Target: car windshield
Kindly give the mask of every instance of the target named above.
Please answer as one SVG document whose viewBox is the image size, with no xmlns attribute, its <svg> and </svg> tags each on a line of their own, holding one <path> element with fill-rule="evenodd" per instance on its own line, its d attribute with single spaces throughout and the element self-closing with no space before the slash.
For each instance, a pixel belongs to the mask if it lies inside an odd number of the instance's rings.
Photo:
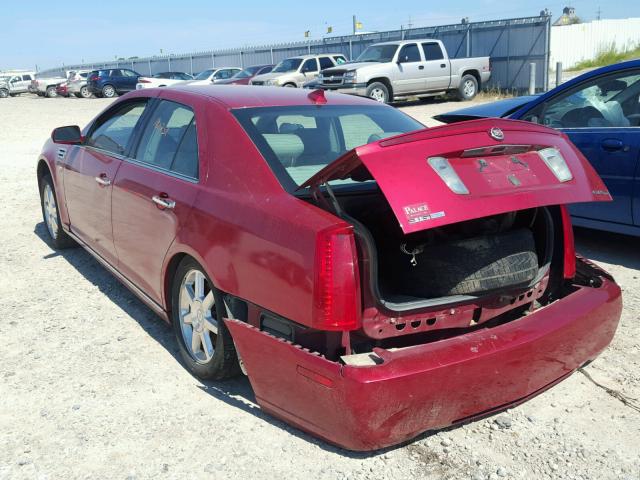
<svg viewBox="0 0 640 480">
<path fill-rule="evenodd" d="M 359 56 L 356 61 L 361 62 L 391 62 L 399 45 L 389 44 L 387 45 L 373 45 L 366 48 Z"/>
<path fill-rule="evenodd" d="M 319 106 L 306 105 L 300 106 L 241 108 L 232 111 L 286 190 L 291 192 L 323 168 L 353 148 L 388 137 L 424 128 L 422 124 L 396 109 L 380 105 L 365 106 L 359 105 L 333 105 Z M 331 184 L 344 184 L 355 183 L 354 179 L 332 181 Z"/>
<path fill-rule="evenodd" d="M 152 76 L 152 78 L 168 79 L 171 78 L 171 72 L 160 72 L 162 73 L 157 73 Z"/>
<path fill-rule="evenodd" d="M 205 80 L 209 78 L 213 72 L 215 70 L 209 69 L 211 70 L 205 70 L 201 72 L 196 76 L 193 78 L 196 80 Z"/>
<path fill-rule="evenodd" d="M 298 58 L 289 58 L 291 59 L 286 59 L 279 63 L 272 71 L 273 72 L 281 73 L 284 72 L 296 71 L 302 62 L 302 59 Z"/>
<path fill-rule="evenodd" d="M 249 67 L 235 74 L 232 78 L 236 79 L 249 78 L 255 75 L 257 72 L 262 67 L 258 66 L 252 66 L 254 67 Z"/>
</svg>

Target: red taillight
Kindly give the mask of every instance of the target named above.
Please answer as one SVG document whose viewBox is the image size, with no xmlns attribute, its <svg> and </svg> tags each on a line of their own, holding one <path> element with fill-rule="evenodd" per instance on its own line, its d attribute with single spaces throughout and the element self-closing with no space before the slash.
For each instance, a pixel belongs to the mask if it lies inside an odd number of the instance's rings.
<svg viewBox="0 0 640 480">
<path fill-rule="evenodd" d="M 315 264 L 314 306 L 312 327 L 321 330 L 353 330 L 360 327 L 361 307 L 359 272 L 353 226 L 331 227 L 319 233 L 316 241 Z"/>
<path fill-rule="evenodd" d="M 151 83 L 151 80 L 148 80 L 143 78 L 139 78 L 138 81 L 138 83 Z"/>
<path fill-rule="evenodd" d="M 576 273 L 576 256 L 573 230 L 570 215 L 566 206 L 562 205 L 560 207 L 562 220 L 563 234 L 563 277 L 566 279 L 573 279 Z"/>
</svg>

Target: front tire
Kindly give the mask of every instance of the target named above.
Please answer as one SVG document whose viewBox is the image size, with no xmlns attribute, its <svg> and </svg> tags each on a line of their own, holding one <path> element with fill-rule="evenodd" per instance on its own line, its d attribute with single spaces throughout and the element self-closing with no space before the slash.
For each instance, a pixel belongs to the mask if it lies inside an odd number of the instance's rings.
<svg viewBox="0 0 640 480">
<path fill-rule="evenodd" d="M 478 91 L 478 82 L 476 78 L 472 75 L 467 74 L 462 77 L 460 85 L 458 89 L 457 95 L 460 100 L 467 101 L 471 100 L 477 95 Z"/>
<path fill-rule="evenodd" d="M 179 264 L 173 280 L 171 295 L 171 318 L 174 331 L 182 357 L 188 369 L 196 376 L 202 379 L 222 380 L 239 374 L 239 366 L 233 340 L 222 318 L 229 317 L 221 292 L 215 287 L 200 265 L 193 258 L 187 257 Z"/>
<path fill-rule="evenodd" d="M 293 83 L 287 83 L 283 85 L 283 87 L 290 88 L 297 88 L 297 85 Z"/>
<path fill-rule="evenodd" d="M 374 82 L 367 86 L 366 92 L 366 96 L 372 99 L 381 103 L 389 103 L 389 91 L 386 85 L 380 82 Z"/>
<path fill-rule="evenodd" d="M 79 97 L 86 98 L 90 98 L 91 96 L 92 95 L 87 86 L 83 86 L 80 90 Z"/>
<path fill-rule="evenodd" d="M 113 98 L 117 96 L 116 88 L 111 85 L 105 85 L 102 89 L 102 96 L 106 98 Z"/>
<path fill-rule="evenodd" d="M 9 97 L 9 91 L 6 89 L 0 89 L 0 98 L 5 98 Z"/>
<path fill-rule="evenodd" d="M 62 224 L 60 219 L 55 190 L 51 176 L 47 174 L 40 180 L 40 187 L 41 207 L 44 221 L 51 243 L 55 249 L 63 249 L 72 247 L 76 245 L 75 241 L 68 236 L 66 232 L 62 229 Z"/>
<path fill-rule="evenodd" d="M 56 87 L 54 86 L 50 86 L 46 88 L 45 96 L 48 98 L 53 98 L 57 97 Z"/>
</svg>

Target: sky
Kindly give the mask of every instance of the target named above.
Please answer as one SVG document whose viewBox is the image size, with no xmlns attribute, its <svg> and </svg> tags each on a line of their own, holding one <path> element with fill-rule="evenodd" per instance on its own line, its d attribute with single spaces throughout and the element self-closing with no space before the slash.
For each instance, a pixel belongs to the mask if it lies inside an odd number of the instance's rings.
<svg viewBox="0 0 640 480">
<path fill-rule="evenodd" d="M 66 8 L 72 4 L 64 3 L 57 8 L 50 1 L 32 0 L 27 3 L 9 2 L 3 6 L 0 18 L 0 44 L 4 46 L 0 55 L 0 70 L 14 68 L 42 70 L 63 65 L 112 60 L 118 57 L 147 56 L 186 53 L 218 49 L 305 40 L 304 32 L 309 29 L 312 40 L 326 36 L 327 26 L 333 26 L 333 36 L 350 34 L 352 30 L 352 15 L 356 15 L 366 31 L 393 30 L 411 24 L 415 27 L 459 23 L 461 18 L 468 17 L 471 22 L 538 15 L 545 7 L 551 11 L 554 20 L 560 15 L 567 2 L 509 0 L 452 0 L 436 2 L 421 0 L 401 0 L 390 5 L 388 0 L 348 1 L 324 0 L 320 2 L 247 0 L 222 2 L 197 0 L 158 0 L 149 5 L 144 2 L 115 0 L 85 3 L 82 8 Z M 570 3 L 584 22 L 595 19 L 600 8 L 602 18 L 640 17 L 640 0 L 577 0 Z"/>
</svg>

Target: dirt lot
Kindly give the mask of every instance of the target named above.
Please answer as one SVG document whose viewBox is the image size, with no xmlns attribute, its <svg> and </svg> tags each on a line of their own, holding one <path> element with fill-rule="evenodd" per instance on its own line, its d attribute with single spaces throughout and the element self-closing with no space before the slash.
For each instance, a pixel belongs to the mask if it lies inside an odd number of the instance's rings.
<svg viewBox="0 0 640 480">
<path fill-rule="evenodd" d="M 579 373 L 524 405 L 488 419 L 435 434 L 427 434 L 407 445 L 363 455 L 339 450 L 263 414 L 256 405 L 246 378 L 220 383 L 202 383 L 190 375 L 180 363 L 171 330 L 81 249 L 57 253 L 46 243 L 35 180 L 35 161 L 42 144 L 55 125 L 84 124 L 110 102 L 106 100 L 44 99 L 28 96 L 0 100 L 0 196 L 2 200 L 0 266 L 0 463 L 0 479 L 117 479 L 248 478 L 387 479 L 427 478 L 474 479 L 640 479 L 640 412 L 622 403 L 625 398 L 640 399 L 640 263 L 637 239 L 588 231 L 577 231 L 578 250 L 610 270 L 624 289 L 625 305 L 623 317 L 613 344 L 586 370 L 596 381 L 625 395 L 618 399 Z M 401 108 L 421 120 L 460 106 L 456 103 L 421 103 Z"/>
</svg>

